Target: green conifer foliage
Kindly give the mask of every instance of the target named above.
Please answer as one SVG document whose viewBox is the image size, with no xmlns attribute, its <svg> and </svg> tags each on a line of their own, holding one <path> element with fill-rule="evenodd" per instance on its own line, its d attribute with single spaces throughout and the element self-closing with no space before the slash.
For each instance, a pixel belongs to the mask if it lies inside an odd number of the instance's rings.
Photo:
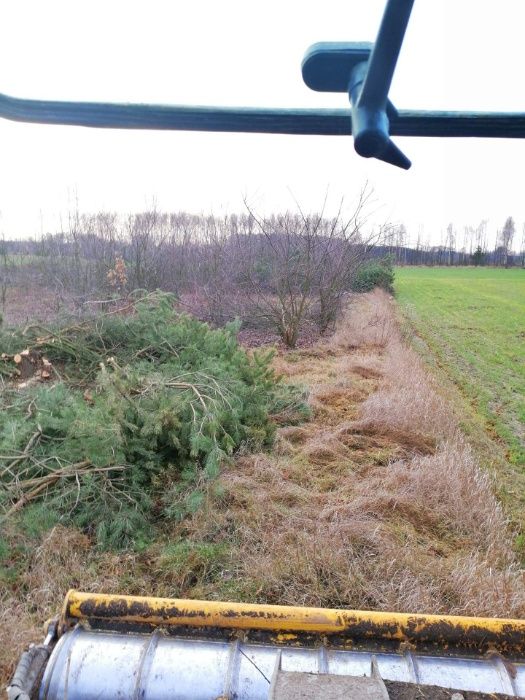
<svg viewBox="0 0 525 700">
<path fill-rule="evenodd" d="M 49 383 L 8 384 L 0 397 L 0 503 L 5 517 L 16 518 L 29 530 L 60 521 L 74 523 L 90 534 L 104 547 L 120 547 L 146 540 L 154 524 L 169 518 L 180 518 L 198 508 L 203 496 L 202 485 L 217 475 L 221 466 L 241 445 L 248 449 L 261 449 L 271 444 L 275 429 L 274 413 L 293 423 L 305 416 L 306 408 L 300 391 L 281 384 L 271 367 L 271 352 L 248 353 L 238 345 L 236 325 L 215 330 L 187 315 L 176 313 L 171 295 L 155 293 L 136 303 L 132 315 L 109 314 L 69 328 L 31 329 L 27 334 L 2 332 L 1 345 L 19 353 L 26 348 L 51 361 L 57 372 Z"/>
</svg>

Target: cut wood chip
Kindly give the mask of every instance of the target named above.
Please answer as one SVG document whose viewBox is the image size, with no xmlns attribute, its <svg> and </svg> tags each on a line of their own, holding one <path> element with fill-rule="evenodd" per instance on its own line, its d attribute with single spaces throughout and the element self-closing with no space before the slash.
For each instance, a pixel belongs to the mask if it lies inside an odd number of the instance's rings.
<svg viewBox="0 0 525 700">
<path fill-rule="evenodd" d="M 22 358 L 21 354 L 18 354 L 18 353 L 14 355 L 13 359 L 16 364 L 20 364 L 22 360 Z"/>
</svg>

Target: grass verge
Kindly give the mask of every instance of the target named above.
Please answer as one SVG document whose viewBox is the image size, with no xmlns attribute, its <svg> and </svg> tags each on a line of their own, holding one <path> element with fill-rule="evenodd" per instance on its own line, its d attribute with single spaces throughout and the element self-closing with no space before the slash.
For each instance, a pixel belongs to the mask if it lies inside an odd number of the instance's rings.
<svg viewBox="0 0 525 700">
<path fill-rule="evenodd" d="M 456 408 L 462 428 L 483 465 L 495 474 L 498 496 L 518 530 L 516 545 L 525 558 L 525 402 L 525 330 L 523 310 L 525 306 L 525 271 L 518 269 L 468 268 L 399 268 L 396 272 L 396 292 L 408 333 L 413 343 L 436 374 Z"/>
</svg>

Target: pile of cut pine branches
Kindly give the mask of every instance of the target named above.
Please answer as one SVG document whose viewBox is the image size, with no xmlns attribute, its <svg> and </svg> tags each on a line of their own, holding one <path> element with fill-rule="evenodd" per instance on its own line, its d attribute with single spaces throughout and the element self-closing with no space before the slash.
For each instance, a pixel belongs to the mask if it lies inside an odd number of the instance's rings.
<svg viewBox="0 0 525 700">
<path fill-rule="evenodd" d="M 0 334 L 0 348 L 4 353 L 3 390 L 0 396 L 0 506 L 3 518 L 44 518 L 51 526 L 57 522 L 73 523 L 93 536 L 102 547 L 125 546 L 147 538 L 153 524 L 173 518 L 180 519 L 200 505 L 205 485 L 238 448 L 259 449 L 271 444 L 275 429 L 273 414 L 286 415 L 290 421 L 300 420 L 307 411 L 300 391 L 283 385 L 271 370 L 271 352 L 248 353 L 238 345 L 236 325 L 214 330 L 192 317 L 176 312 L 173 296 L 158 292 L 136 300 L 126 314 L 105 313 L 81 323 L 53 328 L 30 327 Z M 34 368 L 34 376 L 21 377 L 14 356 L 23 353 Z"/>
</svg>

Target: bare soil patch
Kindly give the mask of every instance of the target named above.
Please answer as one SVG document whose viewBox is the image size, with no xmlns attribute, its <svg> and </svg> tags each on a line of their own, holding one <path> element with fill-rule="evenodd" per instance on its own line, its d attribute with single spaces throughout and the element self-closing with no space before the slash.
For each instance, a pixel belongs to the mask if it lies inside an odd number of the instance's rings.
<svg viewBox="0 0 525 700">
<path fill-rule="evenodd" d="M 57 314 L 63 307 L 54 291 L 45 286 L 32 283 L 25 285 L 15 285 L 7 288 L 5 308 L 3 314 L 5 325 L 20 325 L 37 322 L 44 322 L 55 318 Z"/>
</svg>

